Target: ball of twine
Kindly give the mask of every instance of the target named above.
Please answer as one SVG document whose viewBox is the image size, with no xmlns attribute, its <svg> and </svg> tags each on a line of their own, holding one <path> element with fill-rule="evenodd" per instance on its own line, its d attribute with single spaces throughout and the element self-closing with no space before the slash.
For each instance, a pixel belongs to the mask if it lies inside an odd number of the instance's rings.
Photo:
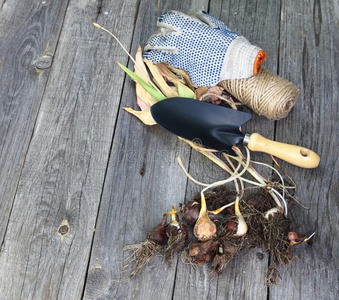
<svg viewBox="0 0 339 300">
<path fill-rule="evenodd" d="M 287 115 L 295 103 L 299 94 L 299 91 L 294 84 L 268 71 L 263 67 L 259 67 L 258 74 L 246 79 L 227 80 L 220 82 L 220 85 L 226 89 L 230 94 L 249 107 L 255 112 L 272 120 L 278 120 L 287 116 Z"/>
</svg>

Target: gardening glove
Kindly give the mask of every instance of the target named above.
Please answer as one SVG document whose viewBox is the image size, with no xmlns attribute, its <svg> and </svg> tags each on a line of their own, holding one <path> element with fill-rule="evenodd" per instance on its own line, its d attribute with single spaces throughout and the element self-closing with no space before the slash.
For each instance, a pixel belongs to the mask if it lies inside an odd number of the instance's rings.
<svg viewBox="0 0 339 300">
<path fill-rule="evenodd" d="M 160 31 L 150 37 L 145 48 L 144 57 L 153 62 L 167 62 L 173 67 L 185 70 L 188 74 L 193 84 L 200 86 L 213 86 L 223 80 L 247 78 L 257 73 L 259 63 L 263 62 L 267 55 L 258 47 L 253 45 L 244 37 L 232 31 L 222 22 L 204 11 L 200 11 L 193 16 L 189 16 L 183 13 L 176 11 L 170 11 L 158 18 L 157 25 Z"/>
</svg>

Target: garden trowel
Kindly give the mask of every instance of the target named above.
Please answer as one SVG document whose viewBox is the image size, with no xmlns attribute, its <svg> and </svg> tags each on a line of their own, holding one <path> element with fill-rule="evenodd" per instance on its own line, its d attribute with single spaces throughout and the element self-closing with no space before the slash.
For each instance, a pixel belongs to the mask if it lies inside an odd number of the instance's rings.
<svg viewBox="0 0 339 300">
<path fill-rule="evenodd" d="M 319 164 L 320 158 L 315 152 L 303 147 L 276 142 L 265 138 L 257 133 L 243 135 L 238 128 L 246 122 L 251 119 L 251 115 L 247 113 L 212 104 L 189 98 L 174 97 L 162 100 L 151 106 L 151 113 L 155 121 L 162 127 L 180 137 L 190 140 L 199 144 L 225 153 L 230 155 L 234 155 L 232 148 L 233 145 L 242 144 L 246 145 L 250 150 L 264 152 L 273 155 L 299 167 L 308 168 L 316 168 Z"/>
</svg>

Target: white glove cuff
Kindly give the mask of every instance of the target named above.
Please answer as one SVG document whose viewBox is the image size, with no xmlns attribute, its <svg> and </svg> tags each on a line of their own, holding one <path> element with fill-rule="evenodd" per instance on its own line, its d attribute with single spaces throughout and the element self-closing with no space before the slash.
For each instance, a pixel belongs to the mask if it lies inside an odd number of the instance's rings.
<svg viewBox="0 0 339 300">
<path fill-rule="evenodd" d="M 259 52 L 263 50 L 259 47 L 252 45 L 244 36 L 238 36 L 229 46 L 226 52 L 223 63 L 220 77 L 220 81 L 230 79 L 239 79 L 251 77 L 255 74 L 255 65 Z"/>
</svg>

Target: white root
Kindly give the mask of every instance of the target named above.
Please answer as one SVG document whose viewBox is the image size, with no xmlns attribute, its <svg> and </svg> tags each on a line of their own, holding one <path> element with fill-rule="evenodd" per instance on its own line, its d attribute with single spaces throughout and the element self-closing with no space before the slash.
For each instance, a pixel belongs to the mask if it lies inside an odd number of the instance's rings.
<svg viewBox="0 0 339 300">
<path fill-rule="evenodd" d="M 271 217 L 272 217 L 277 213 L 282 212 L 280 207 L 275 207 L 273 208 L 272 208 L 266 211 L 264 215 L 264 216 L 267 220 Z"/>
</svg>

